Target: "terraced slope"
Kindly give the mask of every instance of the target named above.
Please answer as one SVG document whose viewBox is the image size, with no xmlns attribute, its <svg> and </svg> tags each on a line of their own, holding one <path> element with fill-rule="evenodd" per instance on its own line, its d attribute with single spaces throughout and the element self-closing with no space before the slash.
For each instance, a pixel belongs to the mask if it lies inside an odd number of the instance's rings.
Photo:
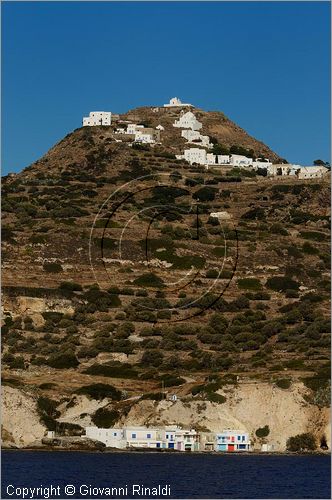
<svg viewBox="0 0 332 500">
<path fill-rule="evenodd" d="M 220 391 L 223 386 L 252 378 L 275 383 L 286 391 L 294 381 L 304 380 L 310 405 L 327 405 L 330 339 L 329 306 L 329 187 L 327 181 L 275 181 L 235 170 L 208 172 L 175 159 L 181 148 L 180 131 L 170 126 L 170 113 L 142 108 L 129 113 L 121 118 L 165 125 L 165 135 L 161 146 L 137 148 L 116 141 L 112 127 L 79 128 L 55 146 L 40 160 L 19 174 L 3 178 L 3 292 L 4 296 L 3 369 L 4 382 L 39 396 L 42 420 L 50 429 L 67 404 L 74 406 L 82 395 L 98 399 L 109 398 L 98 417 L 95 406 L 87 411 L 97 424 L 111 423 L 125 415 L 141 396 L 158 400 L 162 387 L 186 400 L 209 400 L 221 406 L 226 396 Z M 206 131 L 227 143 L 218 114 L 199 112 Z M 240 146 L 253 147 L 251 139 L 234 126 L 243 139 Z M 225 219 L 219 222 L 209 215 L 214 212 L 226 212 Z M 263 145 L 261 151 L 269 155 L 269 150 Z"/>
</svg>

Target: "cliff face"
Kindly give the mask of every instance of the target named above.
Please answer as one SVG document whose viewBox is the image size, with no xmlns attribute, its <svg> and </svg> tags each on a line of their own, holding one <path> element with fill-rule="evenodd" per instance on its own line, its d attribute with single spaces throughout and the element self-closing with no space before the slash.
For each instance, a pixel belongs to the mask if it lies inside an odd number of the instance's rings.
<svg viewBox="0 0 332 500">
<path fill-rule="evenodd" d="M 103 425 L 129 421 L 139 423 L 147 416 L 140 413 L 146 406 L 150 418 L 181 419 L 183 424 L 196 423 L 213 429 L 228 422 L 246 427 L 252 433 L 260 426 L 269 425 L 271 440 L 282 449 L 287 436 L 309 429 L 320 439 L 325 423 L 325 409 L 330 404 L 327 396 L 330 349 L 329 292 L 329 186 L 327 181 L 270 180 L 242 170 L 208 171 L 175 158 L 186 145 L 180 130 L 172 126 L 180 111 L 140 108 L 120 117 L 154 126 L 163 125 L 162 145 L 138 147 L 118 142 L 113 126 L 77 129 L 52 148 L 45 156 L 19 174 L 3 179 L 3 376 L 6 392 L 4 437 L 23 445 L 60 420 L 84 426 L 94 422 Z M 205 133 L 213 135 L 221 144 L 252 148 L 274 160 L 277 156 L 222 115 L 195 110 Z M 25 424 L 23 413 L 10 406 L 11 397 L 27 407 L 38 402 L 38 415 L 31 417 L 36 427 L 31 436 L 13 430 Z M 176 404 L 139 399 L 143 396 L 158 400 L 162 388 L 181 397 Z M 215 402 L 230 380 L 239 378 L 239 385 L 230 389 L 223 404 Z M 228 215 L 221 225 L 209 215 L 217 211 Z M 248 378 L 259 385 L 240 382 Z"/>
<path fill-rule="evenodd" d="M 185 428 L 195 428 L 199 430 L 217 432 L 225 428 L 245 430 L 249 433 L 253 449 L 260 450 L 262 442 L 272 445 L 274 451 L 285 451 L 287 439 L 293 435 L 310 432 L 315 436 L 318 446 L 325 439 L 329 449 L 331 444 L 330 421 L 330 413 L 328 408 L 320 408 L 305 401 L 309 391 L 300 383 L 296 383 L 288 390 L 281 389 L 271 384 L 254 381 L 250 382 L 242 382 L 237 386 L 228 386 L 219 392 L 227 398 L 222 405 L 208 401 L 183 399 L 174 402 L 165 400 L 158 402 L 146 400 L 134 402 L 128 414 L 122 417 L 118 424 L 132 426 L 142 425 L 149 426 L 161 426 L 171 424 L 181 425 Z M 3 392 L 2 425 L 3 445 L 8 446 L 26 446 L 43 437 L 46 428 L 39 423 L 36 402 L 30 397 L 15 389 L 5 387 Z M 64 403 L 57 408 L 62 412 L 57 422 L 65 422 L 85 427 L 93 424 L 91 418 L 97 410 L 112 405 L 112 401 L 106 398 L 101 401 L 92 400 L 84 396 L 77 396 L 74 404 L 67 407 Z M 269 434 L 263 439 L 256 436 L 256 429 L 269 426 Z"/>
<path fill-rule="evenodd" d="M 1 428 L 2 438 L 2 445 L 10 447 L 12 446 L 21 447 L 27 446 L 36 440 L 40 440 L 44 436 L 45 428 L 41 423 L 37 409 L 36 402 L 34 398 L 15 388 L 4 386 L 2 389 L 2 424 Z"/>
</svg>

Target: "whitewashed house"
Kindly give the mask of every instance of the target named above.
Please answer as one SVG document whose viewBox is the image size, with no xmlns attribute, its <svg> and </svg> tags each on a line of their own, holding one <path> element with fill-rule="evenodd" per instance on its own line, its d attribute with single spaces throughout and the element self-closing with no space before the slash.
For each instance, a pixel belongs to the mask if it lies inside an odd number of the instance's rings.
<svg viewBox="0 0 332 500">
<path fill-rule="evenodd" d="M 201 135 L 199 131 L 195 130 L 188 129 L 184 129 L 181 133 L 181 136 L 185 138 L 189 142 L 194 142 L 198 143 L 204 147 L 208 147 L 209 148 L 213 146 L 210 142 L 210 140 L 209 136 L 207 136 Z"/>
<path fill-rule="evenodd" d="M 234 166 L 235 167 L 241 167 L 252 166 L 253 162 L 253 159 L 242 155 L 231 154 L 233 155 L 230 155 L 230 165 Z"/>
<path fill-rule="evenodd" d="M 171 98 L 168 104 L 164 104 L 164 107 L 182 107 L 193 106 L 190 104 L 186 103 L 182 103 L 180 99 L 176 97 L 172 98 Z"/>
<path fill-rule="evenodd" d="M 215 155 L 212 153 L 208 153 L 207 156 L 207 160 L 206 164 L 209 165 L 221 166 L 230 165 L 230 156 L 228 155 Z"/>
<path fill-rule="evenodd" d="M 127 427 L 124 429 L 126 441 L 127 448 L 158 448 L 162 447 L 163 431 L 160 429 L 144 427 Z"/>
<path fill-rule="evenodd" d="M 125 430 L 121 428 L 99 428 L 95 426 L 90 426 L 85 428 L 86 436 L 87 437 L 94 440 L 100 441 L 106 445 L 106 447 L 111 447 L 116 448 L 125 449 L 127 445 L 125 433 Z"/>
<path fill-rule="evenodd" d="M 297 170 L 295 174 L 298 178 L 299 179 L 306 179 L 321 178 L 326 175 L 329 171 L 330 170 L 323 166 L 302 166 Z"/>
<path fill-rule="evenodd" d="M 272 162 L 271 162 L 267 159 L 264 160 L 259 158 L 259 159 L 254 160 L 252 163 L 253 168 L 256 170 L 259 168 L 263 168 L 267 169 L 272 166 Z"/>
<path fill-rule="evenodd" d="M 186 430 L 175 425 L 173 426 L 166 426 L 163 432 L 163 448 L 174 449 L 178 451 L 198 451 L 199 449 L 200 436 L 194 429 Z"/>
<path fill-rule="evenodd" d="M 95 126 L 102 125 L 107 126 L 111 125 L 112 113 L 110 112 L 99 111 L 89 112 L 89 117 L 83 117 L 83 126 Z"/>
<path fill-rule="evenodd" d="M 135 142 L 150 143 L 150 144 L 161 141 L 160 140 L 160 131 L 152 128 L 140 128 L 135 134 Z"/>
<path fill-rule="evenodd" d="M 142 129 L 144 128 L 144 125 L 139 125 L 132 123 L 131 123 L 127 125 L 127 128 L 126 133 L 132 135 L 134 135 Z"/>
<path fill-rule="evenodd" d="M 163 126 L 160 124 L 156 127 L 156 129 L 161 131 L 165 130 Z"/>
<path fill-rule="evenodd" d="M 216 451 L 226 451 L 230 452 L 249 451 L 250 449 L 250 442 L 249 435 L 247 432 L 240 430 L 232 430 L 228 429 L 216 434 Z"/>
<path fill-rule="evenodd" d="M 288 164 L 273 164 L 268 167 L 268 174 L 274 176 L 285 176 L 294 175 L 297 170 L 301 168 L 301 166 L 300 165 Z"/>
<path fill-rule="evenodd" d="M 206 161 L 207 154 L 205 149 L 195 148 L 189 148 L 191 149 L 184 150 L 184 159 L 190 163 L 191 164 L 196 163 L 201 165 L 205 165 L 207 160 Z"/>
<path fill-rule="evenodd" d="M 185 113 L 180 116 L 179 120 L 176 120 L 173 125 L 174 127 L 191 129 L 192 130 L 200 130 L 202 127 L 202 123 L 198 121 L 193 113 L 189 111 Z"/>
</svg>

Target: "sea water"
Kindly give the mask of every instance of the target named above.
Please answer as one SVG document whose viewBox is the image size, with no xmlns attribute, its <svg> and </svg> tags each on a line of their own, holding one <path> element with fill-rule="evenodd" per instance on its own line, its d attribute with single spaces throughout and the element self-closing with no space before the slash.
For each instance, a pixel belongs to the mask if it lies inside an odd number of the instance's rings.
<svg viewBox="0 0 332 500">
<path fill-rule="evenodd" d="M 330 498 L 330 457 L 326 455 L 244 455 L 136 453 L 110 453 L 23 451 L 2 451 L 2 498 L 205 498 Z"/>
</svg>

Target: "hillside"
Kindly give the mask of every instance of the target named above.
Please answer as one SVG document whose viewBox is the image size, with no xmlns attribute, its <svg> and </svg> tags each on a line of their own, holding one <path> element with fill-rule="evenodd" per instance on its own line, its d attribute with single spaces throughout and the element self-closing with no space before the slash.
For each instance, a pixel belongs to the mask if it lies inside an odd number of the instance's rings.
<svg viewBox="0 0 332 500">
<path fill-rule="evenodd" d="M 326 431 L 329 384 L 330 331 L 329 312 L 329 205 L 329 182 L 269 179 L 235 169 L 230 172 L 208 171 L 175 158 L 186 144 L 179 130 L 171 126 L 178 111 L 140 107 L 119 118 L 163 126 L 162 145 L 132 147 L 126 142 L 116 142 L 112 127 L 87 127 L 75 130 L 52 148 L 45 156 L 19 174 L 3 178 L 3 372 L 3 381 L 8 391 L 31 406 L 37 438 L 41 431 L 34 412 L 38 413 L 43 425 L 51 429 L 61 420 L 70 429 L 92 423 L 106 426 L 127 420 L 141 424 L 146 406 L 156 410 L 156 418 L 170 402 L 160 401 L 162 388 L 180 398 L 174 405 L 179 410 L 166 418 L 211 428 L 228 420 L 234 425 L 238 422 L 252 433 L 264 424 L 250 388 L 257 383 L 265 395 L 260 405 L 274 401 L 275 430 L 272 412 L 268 422 L 274 442 L 283 450 L 287 437 L 297 432 L 314 431 L 319 443 Z M 214 136 L 221 144 L 242 146 L 280 161 L 278 156 L 219 113 L 198 110 L 194 112 L 203 123 L 202 133 Z M 5 399 L 4 439 L 26 444 L 29 438 L 16 438 L 12 416 L 18 412 Z M 220 223 L 209 215 L 214 212 L 227 212 Z M 248 409 L 248 419 L 239 405 L 241 399 Z M 281 405 L 286 396 L 288 406 Z"/>
</svg>

